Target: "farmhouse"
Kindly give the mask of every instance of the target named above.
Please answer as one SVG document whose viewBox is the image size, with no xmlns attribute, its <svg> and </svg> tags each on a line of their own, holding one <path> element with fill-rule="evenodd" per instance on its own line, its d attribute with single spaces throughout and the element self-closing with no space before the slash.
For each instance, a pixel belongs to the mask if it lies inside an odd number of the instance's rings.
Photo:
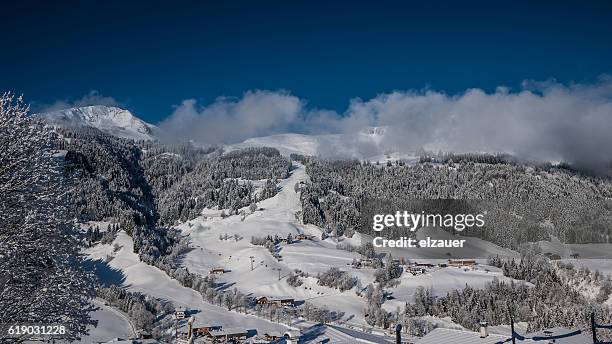
<svg viewBox="0 0 612 344">
<path fill-rule="evenodd" d="M 472 259 L 452 259 L 448 261 L 448 266 L 453 267 L 471 267 L 476 265 L 476 261 Z"/>
<path fill-rule="evenodd" d="M 248 330 L 241 328 L 228 328 L 222 330 L 209 332 L 208 336 L 215 341 L 218 340 L 225 340 L 226 342 L 233 339 L 238 340 L 245 340 L 248 335 Z"/>
<path fill-rule="evenodd" d="M 284 336 L 279 332 L 268 332 L 264 334 L 263 337 L 266 341 L 273 341 L 281 338 Z"/>
<path fill-rule="evenodd" d="M 221 330 L 222 326 L 218 326 L 206 325 L 207 326 L 194 327 L 192 331 L 193 331 L 193 335 L 196 337 L 201 337 L 206 336 L 210 333 L 209 332 Z"/>
<path fill-rule="evenodd" d="M 136 337 L 139 339 L 150 339 L 153 337 L 150 333 L 143 329 L 141 329 L 136 331 Z"/>
<path fill-rule="evenodd" d="M 288 237 L 284 238 L 280 238 L 280 242 L 283 243 L 288 244 L 292 244 L 293 242 L 292 238 Z"/>
<path fill-rule="evenodd" d="M 427 273 L 427 269 L 423 267 L 415 266 L 409 266 L 407 271 L 414 275 L 424 274 Z"/>
<path fill-rule="evenodd" d="M 359 261 L 359 267 L 370 268 L 377 268 L 381 266 L 382 266 L 382 262 L 380 259 L 374 258 L 367 258 Z"/>
<path fill-rule="evenodd" d="M 282 297 L 273 297 L 261 296 L 256 299 L 257 304 L 266 305 L 273 304 L 279 306 L 294 306 L 295 302 L 294 298 L 286 296 Z"/>
<path fill-rule="evenodd" d="M 223 268 L 221 267 L 218 267 L 214 268 L 210 270 L 210 274 L 223 274 L 227 271 Z"/>
<path fill-rule="evenodd" d="M 560 260 L 561 258 L 562 257 L 558 254 L 547 252 L 543 254 L 551 260 Z"/>
<path fill-rule="evenodd" d="M 305 234 L 298 234 L 296 237 L 297 240 L 308 240 L 311 238 Z"/>
</svg>

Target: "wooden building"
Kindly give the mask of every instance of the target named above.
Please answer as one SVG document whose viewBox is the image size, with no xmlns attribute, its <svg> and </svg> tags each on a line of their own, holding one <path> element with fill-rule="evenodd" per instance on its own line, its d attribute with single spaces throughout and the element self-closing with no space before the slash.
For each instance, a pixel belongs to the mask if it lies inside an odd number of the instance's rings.
<svg viewBox="0 0 612 344">
<path fill-rule="evenodd" d="M 448 266 L 453 267 L 472 267 L 476 265 L 476 261 L 472 259 L 452 259 L 448 261 Z"/>
<path fill-rule="evenodd" d="M 212 274 L 223 274 L 227 271 L 223 268 L 221 267 L 218 267 L 211 269 L 209 273 Z"/>
</svg>

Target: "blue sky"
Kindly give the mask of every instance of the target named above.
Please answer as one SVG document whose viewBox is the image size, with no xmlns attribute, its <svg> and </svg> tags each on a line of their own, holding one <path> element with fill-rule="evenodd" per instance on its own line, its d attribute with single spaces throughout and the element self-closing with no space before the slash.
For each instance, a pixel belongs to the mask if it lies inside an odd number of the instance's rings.
<svg viewBox="0 0 612 344">
<path fill-rule="evenodd" d="M 147 121 L 156 123 L 167 117 L 186 99 L 195 99 L 201 105 L 212 104 L 217 97 L 241 97 L 249 90 L 285 90 L 298 97 L 310 109 L 328 109 L 344 115 L 354 98 L 368 99 L 397 90 L 416 90 L 431 89 L 450 94 L 462 93 L 471 87 L 491 92 L 501 85 L 520 90 L 523 80 L 556 80 L 562 83 L 593 84 L 602 75 L 612 73 L 612 2 L 559 1 L 501 2 L 450 2 L 274 1 L 240 1 L 208 3 L 130 1 L 126 2 L 63 1 L 57 2 L 24 1 L 4 4 L 0 17 L 0 89 L 23 93 L 36 110 L 57 102 L 73 103 L 95 90 L 94 95 L 109 97 Z"/>
</svg>

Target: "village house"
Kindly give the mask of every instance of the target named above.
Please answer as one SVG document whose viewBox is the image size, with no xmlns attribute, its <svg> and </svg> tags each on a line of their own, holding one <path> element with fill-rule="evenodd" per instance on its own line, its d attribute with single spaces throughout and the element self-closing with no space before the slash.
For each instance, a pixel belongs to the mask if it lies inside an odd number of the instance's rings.
<svg viewBox="0 0 612 344">
<path fill-rule="evenodd" d="M 305 234 L 298 234 L 296 237 L 297 240 L 308 240 L 311 238 Z"/>
<path fill-rule="evenodd" d="M 141 339 L 149 339 L 153 338 L 152 334 L 143 329 L 140 329 L 136 331 L 136 338 Z"/>
<path fill-rule="evenodd" d="M 263 338 L 264 339 L 269 342 L 272 341 L 279 340 L 277 339 L 283 338 L 283 334 L 279 332 L 266 332 L 268 333 L 264 333 Z"/>
<path fill-rule="evenodd" d="M 366 259 L 361 259 L 358 263 L 356 267 L 361 268 L 378 268 L 382 266 L 382 263 L 380 259 L 370 258 L 364 258 Z"/>
<path fill-rule="evenodd" d="M 268 304 L 268 298 L 265 296 L 261 296 L 256 298 L 256 303 L 261 305 L 265 305 Z"/>
<path fill-rule="evenodd" d="M 408 266 L 407 266 L 406 270 L 414 275 L 424 274 L 428 272 L 428 271 L 436 266 L 434 265 L 435 264 L 414 262 Z"/>
<path fill-rule="evenodd" d="M 212 274 L 223 274 L 227 271 L 223 268 L 221 267 L 218 267 L 211 269 L 209 273 Z"/>
<path fill-rule="evenodd" d="M 294 241 L 290 240 L 290 238 L 286 237 L 288 238 L 280 238 L 280 242 L 286 244 L 290 244 Z"/>
<path fill-rule="evenodd" d="M 222 340 L 226 342 L 230 340 L 246 340 L 248 335 L 248 330 L 241 328 L 229 328 L 216 331 L 210 331 L 208 335 L 209 338 L 215 341 L 220 341 Z"/>
<path fill-rule="evenodd" d="M 453 267 L 472 267 L 476 265 L 477 264 L 475 260 L 471 259 L 452 259 L 448 261 L 448 266 Z"/>
<path fill-rule="evenodd" d="M 560 260 L 561 258 L 562 257 L 558 254 L 547 252 L 543 254 L 551 260 Z"/>
<path fill-rule="evenodd" d="M 414 275 L 418 275 L 427 273 L 427 269 L 423 267 L 415 266 L 410 266 L 407 268 L 408 272 L 409 272 Z"/>
<path fill-rule="evenodd" d="M 273 297 L 261 296 L 256 299 L 257 304 L 264 305 L 268 305 L 273 304 L 279 306 L 294 306 L 295 302 L 294 298 L 290 297 Z"/>
<path fill-rule="evenodd" d="M 209 332 L 213 331 L 217 331 L 221 330 L 222 326 L 205 325 L 207 326 L 203 326 L 195 327 L 192 329 L 194 337 L 201 337 L 208 336 Z"/>
</svg>

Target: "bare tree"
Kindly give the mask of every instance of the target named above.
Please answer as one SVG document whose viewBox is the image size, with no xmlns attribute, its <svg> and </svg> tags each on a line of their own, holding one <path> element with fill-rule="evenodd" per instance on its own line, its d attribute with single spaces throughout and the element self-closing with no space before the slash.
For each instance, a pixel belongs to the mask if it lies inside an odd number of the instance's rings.
<svg viewBox="0 0 612 344">
<path fill-rule="evenodd" d="M 19 97 L 6 93 L 0 96 L 0 272 L 0 323 L 9 324 L 29 323 L 44 324 L 63 324 L 66 328 L 65 339 L 73 340 L 85 333 L 90 320 L 89 314 L 93 308 L 88 299 L 93 295 L 92 277 L 81 269 L 79 249 L 82 243 L 71 219 L 74 215 L 69 200 L 70 187 L 64 173 L 62 156 L 54 149 L 57 139 L 55 132 L 40 121 L 29 115 L 29 109 Z M 11 338 L 5 330 L 0 336 L 0 343 L 21 343 L 28 338 Z"/>
</svg>

